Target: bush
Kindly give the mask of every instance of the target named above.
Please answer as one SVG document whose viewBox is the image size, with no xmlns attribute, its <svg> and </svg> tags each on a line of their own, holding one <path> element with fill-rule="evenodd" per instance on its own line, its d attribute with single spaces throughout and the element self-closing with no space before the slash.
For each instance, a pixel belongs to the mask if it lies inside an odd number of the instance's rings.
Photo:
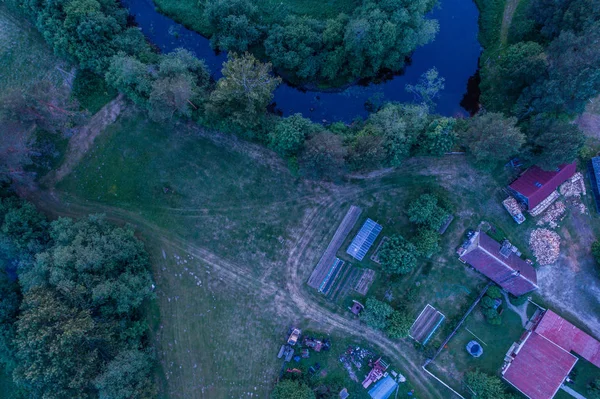
<svg viewBox="0 0 600 399">
<path fill-rule="evenodd" d="M 93 114 L 97 112 L 117 95 L 117 91 L 113 88 L 108 86 L 104 78 L 89 70 L 85 69 L 80 69 L 77 73 L 72 85 L 72 95 L 78 102 L 82 109 L 86 109 Z"/>
<path fill-rule="evenodd" d="M 497 286 L 496 285 L 489 287 L 489 288 L 486 293 L 486 296 L 488 296 L 493 299 L 499 299 L 503 297 L 502 290 Z"/>
</svg>

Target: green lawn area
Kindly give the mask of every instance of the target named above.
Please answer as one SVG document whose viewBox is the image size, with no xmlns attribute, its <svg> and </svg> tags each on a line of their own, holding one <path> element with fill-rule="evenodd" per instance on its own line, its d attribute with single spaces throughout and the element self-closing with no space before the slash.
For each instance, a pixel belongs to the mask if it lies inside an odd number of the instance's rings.
<svg viewBox="0 0 600 399">
<path fill-rule="evenodd" d="M 575 382 L 571 383 L 567 383 L 568 386 L 584 396 L 587 396 L 587 388 L 590 382 L 596 379 L 600 378 L 600 370 L 595 366 L 593 364 L 578 356 L 579 359 L 576 364 L 569 377 Z M 561 390 L 560 389 L 555 397 L 557 399 L 566 399 L 573 398 L 569 394 Z"/>
<path fill-rule="evenodd" d="M 58 186 L 61 190 L 84 199 L 125 209 L 185 239 L 193 239 L 197 244 L 210 248 L 221 256 L 246 264 L 252 272 L 259 274 L 279 260 L 284 250 L 289 227 L 297 223 L 307 205 L 313 200 L 307 183 L 298 182 L 289 172 L 274 173 L 270 166 L 256 164 L 255 160 L 234 151 L 225 151 L 208 140 L 199 138 L 184 126 L 172 127 L 155 124 L 136 114 L 121 119 L 106 131 L 72 174 Z"/>
<path fill-rule="evenodd" d="M 285 17 L 292 14 L 299 15 L 304 15 L 318 19 L 324 19 L 336 17 L 340 13 L 351 14 L 354 9 L 361 3 L 360 0 L 267 0 L 253 2 L 259 9 L 259 14 L 261 17 L 261 22 L 268 25 L 275 23 L 281 23 Z M 203 3 L 196 0 L 155 0 L 155 4 L 159 10 L 185 26 L 206 36 L 210 36 L 212 33 L 209 25 L 203 15 L 204 9 Z"/>
<path fill-rule="evenodd" d="M 463 391 L 462 380 L 465 372 L 475 369 L 479 369 L 489 374 L 499 375 L 505 354 L 513 343 L 518 341 L 524 331 L 519 316 L 507 308 L 502 315 L 502 324 L 498 326 L 487 324 L 477 306 L 469 316 L 457 334 L 451 339 L 446 348 L 431 367 L 432 372 L 459 392 Z M 480 358 L 473 358 L 466 350 L 466 346 L 472 340 L 476 340 L 481 344 L 484 352 Z"/>
<path fill-rule="evenodd" d="M 61 82 L 65 75 L 57 67 L 70 72 L 70 68 L 67 63 L 56 57 L 35 28 L 22 18 L 12 14 L 4 4 L 0 3 L 0 93 L 4 93 L 8 89 L 26 90 L 30 85 L 44 78 L 56 83 Z"/>
</svg>

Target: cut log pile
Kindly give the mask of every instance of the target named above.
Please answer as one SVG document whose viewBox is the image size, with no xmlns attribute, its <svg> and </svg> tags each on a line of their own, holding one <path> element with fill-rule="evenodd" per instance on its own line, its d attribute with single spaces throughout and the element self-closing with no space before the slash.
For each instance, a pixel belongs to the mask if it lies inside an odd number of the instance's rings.
<svg viewBox="0 0 600 399">
<path fill-rule="evenodd" d="M 560 186 L 559 190 L 562 195 L 566 197 L 579 197 L 586 194 L 586 189 L 584 180 L 582 175 L 579 171 L 575 175 Z"/>
<path fill-rule="evenodd" d="M 555 229 L 560 221 L 565 217 L 566 207 L 563 201 L 558 201 L 553 204 L 544 212 L 542 216 L 537 222 L 537 226 L 543 226 L 547 224 L 550 228 Z"/>
<path fill-rule="evenodd" d="M 548 229 L 536 229 L 531 233 L 529 245 L 539 265 L 549 265 L 553 263 L 557 260 L 560 253 L 560 238 L 558 234 Z"/>
</svg>

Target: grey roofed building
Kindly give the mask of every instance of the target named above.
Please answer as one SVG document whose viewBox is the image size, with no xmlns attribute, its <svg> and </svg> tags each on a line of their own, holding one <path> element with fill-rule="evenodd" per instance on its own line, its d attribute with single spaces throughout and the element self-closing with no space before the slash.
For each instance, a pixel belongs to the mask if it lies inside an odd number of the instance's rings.
<svg viewBox="0 0 600 399">
<path fill-rule="evenodd" d="M 589 165 L 589 176 L 593 194 L 596 206 L 596 210 L 600 213 L 600 156 L 592 158 Z"/>
<path fill-rule="evenodd" d="M 370 218 L 368 218 L 363 225 L 351 243 L 346 252 L 351 256 L 360 261 L 362 260 L 373 244 L 382 229 L 382 226 L 378 224 Z"/>
</svg>

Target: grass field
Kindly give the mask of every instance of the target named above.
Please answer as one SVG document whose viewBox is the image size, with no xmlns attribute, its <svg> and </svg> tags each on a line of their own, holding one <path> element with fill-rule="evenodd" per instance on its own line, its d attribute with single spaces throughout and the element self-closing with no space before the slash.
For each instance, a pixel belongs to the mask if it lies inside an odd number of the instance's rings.
<svg viewBox="0 0 600 399">
<path fill-rule="evenodd" d="M 447 347 L 440 355 L 431 367 L 431 371 L 459 392 L 465 391 L 462 383 L 464 374 L 469 371 L 478 369 L 492 375 L 500 375 L 500 370 L 503 363 L 504 356 L 512 344 L 518 341 L 524 330 L 518 315 L 507 308 L 502 315 L 502 325 L 496 326 L 486 323 L 480 311 L 477 307 L 467 319 L 455 337 L 448 343 Z M 478 358 L 473 357 L 466 351 L 466 346 L 471 340 L 475 340 L 482 344 L 483 354 Z"/>
<path fill-rule="evenodd" d="M 455 250 L 467 228 L 476 228 L 482 219 L 491 223 L 524 251 L 531 225 L 517 227 L 501 205 L 504 196 L 500 188 L 510 180 L 509 174 L 501 170 L 491 175 L 472 169 L 463 157 L 409 159 L 400 169 L 378 178 L 357 180 L 338 185 L 305 181 L 294 176 L 266 149 L 186 125 L 169 126 L 152 124 L 135 112 L 129 111 L 106 130 L 72 173 L 56 187 L 64 209 L 71 212 L 104 211 L 115 220 L 132 223 L 146 241 L 152 257 L 157 283 L 158 309 L 152 318 L 160 363 L 161 395 L 165 398 L 267 397 L 282 367 L 275 356 L 290 325 L 330 335 L 338 342 L 359 341 L 389 357 L 423 397 L 444 397 L 445 392 L 419 370 L 426 356 L 440 343 L 485 284 L 485 279 L 456 260 Z M 395 233 L 413 234 L 405 212 L 408 201 L 429 190 L 442 191 L 454 206 L 455 220 L 442 237 L 440 253 L 430 259 L 421 259 L 418 268 L 410 275 L 390 280 L 380 272 L 369 294 L 381 298 L 389 288 L 394 306 L 404 306 L 416 316 L 428 302 L 448 317 L 424 352 L 416 349 L 411 340 L 391 341 L 360 323 L 347 312 L 350 298 L 364 298 L 353 294 L 340 303 L 333 303 L 304 284 L 351 203 L 362 207 L 364 211 L 355 231 L 368 216 L 384 226 L 381 237 Z M 507 309 L 502 329 L 485 325 L 476 309 L 466 326 L 489 345 L 481 362 L 486 370 L 496 370 L 510 344 L 519 337 L 518 318 Z M 459 380 L 464 370 L 474 364 L 460 351 L 447 355 L 444 378 Z M 461 349 L 469 333 L 464 330 L 450 343 Z M 369 260 L 371 251 L 357 267 L 380 268 Z M 338 255 L 347 258 L 344 251 L 355 232 L 351 233 Z M 337 373 L 333 363 L 329 367 L 333 376 Z"/>
<path fill-rule="evenodd" d="M 161 364 L 165 377 L 162 391 L 165 397 L 237 397 L 251 393 L 263 398 L 273 384 L 279 368 L 275 355 L 288 327 L 294 324 L 339 334 L 346 324 L 363 336 L 377 336 L 352 320 L 345 307 L 328 303 L 303 285 L 350 203 L 365 208 L 365 215 L 382 222 L 385 235 L 395 231 L 407 233 L 405 201 L 438 184 L 443 186 L 457 206 L 457 219 L 443 237 L 443 251 L 439 260 L 425 261 L 416 273 L 394 282 L 394 300 L 409 296 L 416 315 L 427 302 L 440 307 L 446 316 L 458 315 L 483 282 L 482 278 L 470 272 L 454 259 L 453 251 L 466 227 L 475 227 L 481 217 L 504 220 L 503 211 L 493 194 L 499 188 L 494 180 L 474 177 L 475 172 L 461 159 L 417 159 L 409 161 L 401 170 L 384 178 L 337 186 L 308 182 L 295 178 L 279 162 L 265 161 L 273 157 L 266 150 L 250 146 L 238 151 L 240 144 L 231 138 L 207 140 L 185 126 L 168 127 L 153 124 L 134 113 L 122 118 L 102 135 L 80 164 L 57 188 L 63 193 L 67 209 L 81 206 L 105 212 L 134 224 L 146 240 L 154 261 L 160 311 L 155 320 Z M 459 200 L 465 196 L 475 202 L 490 204 L 485 215 L 469 213 L 469 204 Z M 408 341 L 398 347 L 417 364 L 422 362 L 421 354 Z M 387 288 L 383 278 L 371 289 L 378 295 Z M 307 320 L 307 309 L 320 309 Z M 400 373 L 409 366 L 398 361 Z M 294 286 L 302 287 L 299 292 L 289 290 Z"/>
<path fill-rule="evenodd" d="M 69 65 L 55 56 L 36 29 L 23 19 L 15 16 L 9 11 L 4 4 L 0 3 L 0 94 L 9 89 L 25 90 L 32 84 L 40 80 L 47 79 L 57 84 L 61 83 L 67 75 L 59 70 L 70 71 Z"/>
<path fill-rule="evenodd" d="M 254 1 L 254 3 L 259 9 L 259 14 L 261 17 L 261 23 L 268 25 L 275 23 L 281 23 L 285 17 L 292 14 L 299 15 L 304 15 L 318 19 L 324 19 L 336 17 L 340 13 L 351 14 L 354 9 L 361 3 L 360 0 L 266 0 L 262 1 Z M 159 10 L 185 26 L 206 36 L 210 36 L 212 32 L 208 23 L 203 15 L 204 9 L 203 3 L 196 0 L 155 0 L 155 3 Z"/>
</svg>

